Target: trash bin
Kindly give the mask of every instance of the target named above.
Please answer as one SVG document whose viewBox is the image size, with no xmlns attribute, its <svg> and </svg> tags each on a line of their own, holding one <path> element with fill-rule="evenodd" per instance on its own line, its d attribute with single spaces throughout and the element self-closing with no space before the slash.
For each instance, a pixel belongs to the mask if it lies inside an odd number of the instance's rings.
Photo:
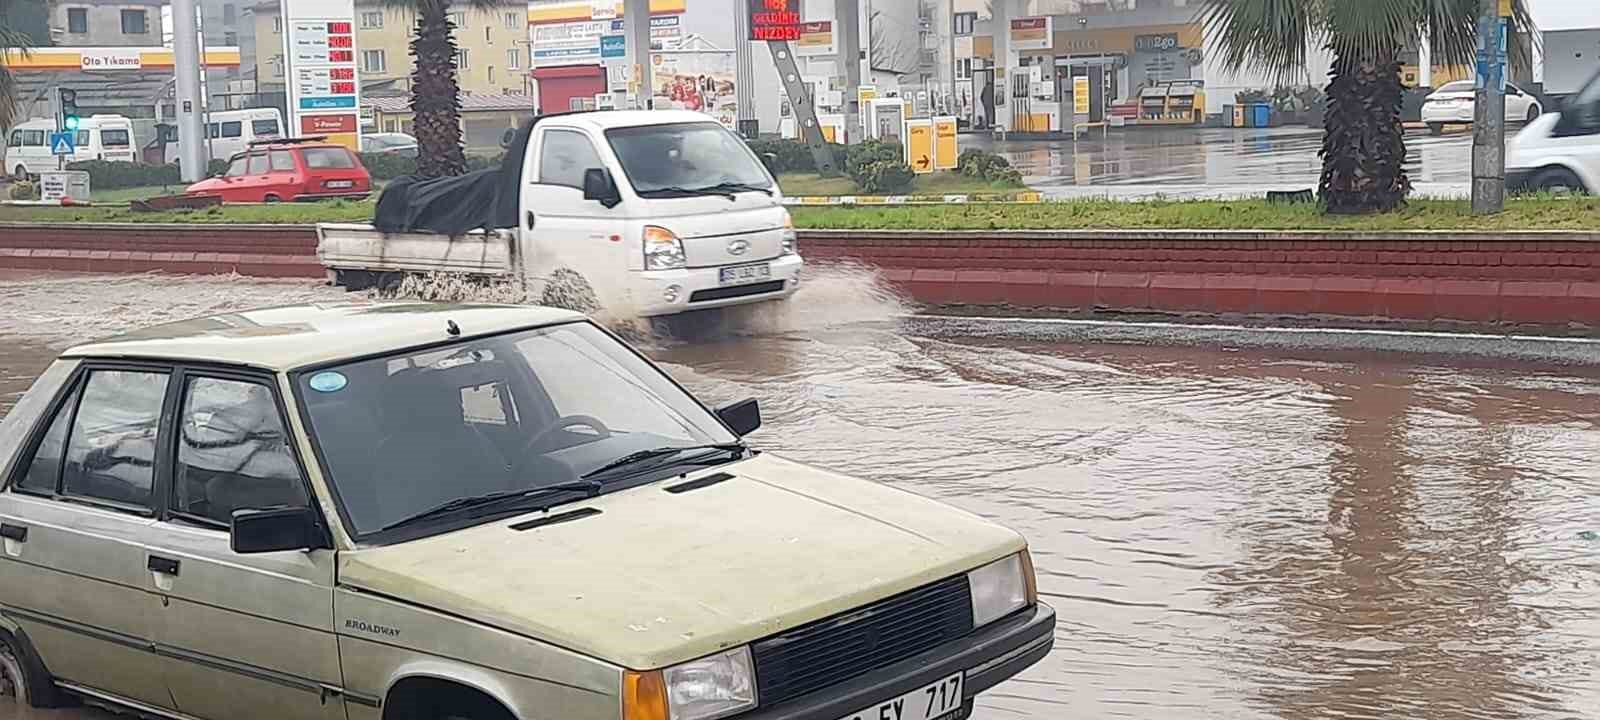
<svg viewBox="0 0 1600 720">
<path fill-rule="evenodd" d="M 1257 128 L 1265 128 L 1270 126 L 1271 116 L 1271 106 L 1267 104 L 1252 104 L 1250 107 L 1250 127 Z"/>
</svg>

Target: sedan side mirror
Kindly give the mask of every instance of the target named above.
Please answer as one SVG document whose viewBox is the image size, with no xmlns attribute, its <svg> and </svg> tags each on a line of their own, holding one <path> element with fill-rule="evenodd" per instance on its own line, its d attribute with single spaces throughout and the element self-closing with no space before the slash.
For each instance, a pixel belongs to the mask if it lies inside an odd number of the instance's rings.
<svg viewBox="0 0 1600 720">
<path fill-rule="evenodd" d="M 591 168 L 584 171 L 583 184 L 584 199 L 596 201 L 608 209 L 617 206 L 621 201 L 620 193 L 609 171 L 603 168 Z"/>
<path fill-rule="evenodd" d="M 748 435 L 761 427 L 762 422 L 757 399 L 751 398 L 728 405 L 716 410 L 717 416 L 740 438 Z"/>
<path fill-rule="evenodd" d="M 323 543 L 315 514 L 308 508 L 277 508 L 265 510 L 238 510 L 233 513 L 230 537 L 232 552 L 239 554 L 248 554 L 300 550 L 321 547 Z"/>
</svg>

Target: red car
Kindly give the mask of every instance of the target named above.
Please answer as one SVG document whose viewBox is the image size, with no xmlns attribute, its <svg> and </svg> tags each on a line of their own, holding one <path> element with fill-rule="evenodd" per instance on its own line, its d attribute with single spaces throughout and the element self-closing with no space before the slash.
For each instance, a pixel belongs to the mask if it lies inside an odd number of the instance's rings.
<svg viewBox="0 0 1600 720">
<path fill-rule="evenodd" d="M 342 146 L 324 142 L 319 138 L 254 142 L 249 150 L 233 155 L 224 174 L 188 186 L 186 195 L 217 195 L 225 202 L 267 202 L 304 201 L 331 198 L 363 199 L 371 193 L 371 179 L 357 155 Z"/>
</svg>

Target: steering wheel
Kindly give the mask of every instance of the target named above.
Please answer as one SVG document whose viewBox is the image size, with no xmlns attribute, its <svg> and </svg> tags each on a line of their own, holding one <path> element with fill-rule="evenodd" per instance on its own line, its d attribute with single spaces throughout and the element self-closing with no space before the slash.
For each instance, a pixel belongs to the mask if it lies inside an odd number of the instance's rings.
<svg viewBox="0 0 1600 720">
<path fill-rule="evenodd" d="M 544 430 L 531 438 L 522 446 L 521 453 L 525 454 L 529 451 L 542 446 L 547 437 L 559 430 L 564 430 L 569 427 L 584 426 L 594 429 L 598 434 L 597 439 L 609 438 L 612 434 L 610 428 L 597 418 L 584 414 L 574 414 L 559 417 L 556 421 Z"/>
</svg>

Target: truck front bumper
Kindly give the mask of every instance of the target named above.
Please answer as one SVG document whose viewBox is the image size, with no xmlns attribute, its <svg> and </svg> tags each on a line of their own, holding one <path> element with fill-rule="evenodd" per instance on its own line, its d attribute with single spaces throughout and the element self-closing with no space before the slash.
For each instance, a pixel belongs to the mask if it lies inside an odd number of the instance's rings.
<svg viewBox="0 0 1600 720">
<path fill-rule="evenodd" d="M 1039 604 L 984 627 L 967 637 L 835 686 L 739 716 L 737 720 L 838 720 L 956 673 L 964 673 L 963 694 L 968 709 L 976 695 L 1019 673 L 1045 657 L 1053 647 L 1055 612 L 1048 604 Z"/>
<path fill-rule="evenodd" d="M 803 260 L 796 254 L 777 257 L 766 262 L 770 272 L 767 278 L 725 285 L 721 281 L 721 267 L 689 268 L 640 272 L 632 289 L 638 315 L 646 317 L 667 315 L 702 309 L 725 307 L 787 298 L 798 289 Z"/>
</svg>

